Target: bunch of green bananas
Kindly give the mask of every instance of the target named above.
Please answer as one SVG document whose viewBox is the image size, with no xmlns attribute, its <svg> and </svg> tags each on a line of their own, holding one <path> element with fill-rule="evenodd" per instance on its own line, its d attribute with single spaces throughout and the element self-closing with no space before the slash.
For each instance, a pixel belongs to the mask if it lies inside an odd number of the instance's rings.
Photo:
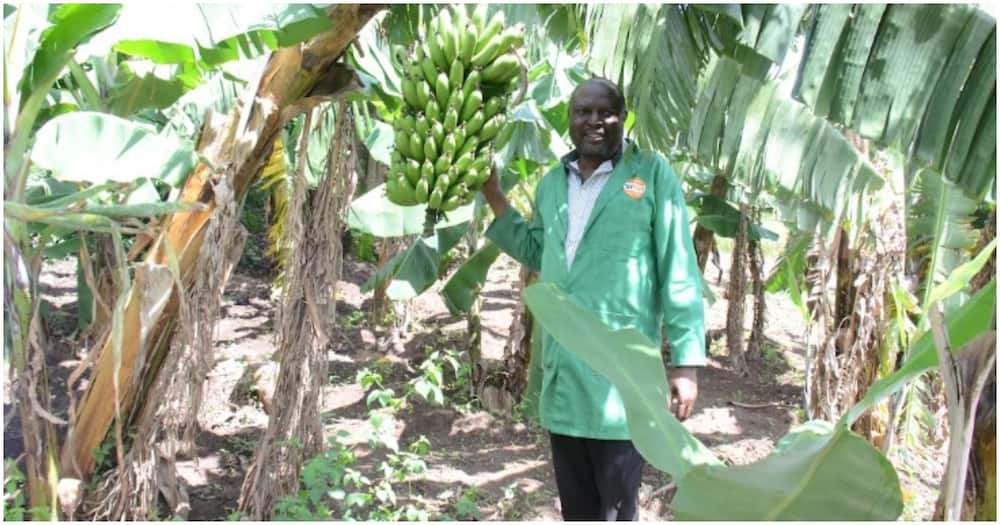
<svg viewBox="0 0 1000 525">
<path fill-rule="evenodd" d="M 521 63 L 515 51 L 524 44 L 523 27 L 504 28 L 504 14 L 500 10 L 487 21 L 486 4 L 480 4 L 469 14 L 463 6 L 442 9 L 428 25 L 425 42 L 416 44 L 409 49 L 399 46 L 394 50 L 396 60 L 404 67 L 402 83 L 403 113 L 394 121 L 395 145 L 386 187 L 388 198 L 397 205 L 408 206 L 426 203 L 429 210 L 450 211 L 470 202 L 491 173 L 492 142 L 506 123 L 506 110 L 510 95 L 518 85 Z"/>
</svg>

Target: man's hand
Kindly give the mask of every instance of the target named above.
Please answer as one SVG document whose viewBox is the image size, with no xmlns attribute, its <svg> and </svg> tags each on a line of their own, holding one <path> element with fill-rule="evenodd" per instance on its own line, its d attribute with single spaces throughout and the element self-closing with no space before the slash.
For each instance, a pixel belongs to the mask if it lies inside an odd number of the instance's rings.
<svg viewBox="0 0 1000 525">
<path fill-rule="evenodd" d="M 481 190 L 487 202 L 491 208 L 497 220 L 504 214 L 509 203 L 503 192 L 500 184 L 496 166 L 491 166 L 491 175 L 483 186 Z"/>
<path fill-rule="evenodd" d="M 679 420 L 683 421 L 689 417 L 693 410 L 694 404 L 697 397 L 697 368 L 693 367 L 679 367 L 670 369 L 669 376 L 669 381 L 671 393 L 670 402 L 670 410 Z"/>
</svg>

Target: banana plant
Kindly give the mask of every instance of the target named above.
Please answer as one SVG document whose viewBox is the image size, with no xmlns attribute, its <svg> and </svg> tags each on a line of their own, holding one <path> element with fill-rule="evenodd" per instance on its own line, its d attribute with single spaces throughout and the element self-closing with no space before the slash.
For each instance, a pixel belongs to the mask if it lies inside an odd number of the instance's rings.
<svg viewBox="0 0 1000 525">
<path fill-rule="evenodd" d="M 48 93 L 73 55 L 74 49 L 114 22 L 121 6 L 66 4 L 52 10 L 48 17 L 33 28 L 29 26 L 32 10 L 23 6 L 4 17 L 5 33 L 11 35 L 11 44 L 5 42 L 4 93 L 4 127 L 5 145 L 4 181 L 6 202 L 24 206 L 30 169 L 29 155 L 32 131 L 44 106 Z M 41 362 L 32 354 L 38 350 L 29 343 L 38 300 L 36 291 L 39 260 L 30 243 L 26 216 L 18 220 L 9 217 L 9 206 L 5 205 L 4 231 L 5 333 L 5 362 L 12 362 L 17 373 L 16 395 L 19 406 L 26 453 L 26 475 L 31 508 L 46 508 L 51 516 L 56 516 L 55 484 L 59 477 L 55 466 L 56 444 L 52 420 L 41 421 L 28 409 L 31 399 L 49 400 L 41 371 L 28 368 L 30 362 Z M 32 48 L 25 39 L 13 47 L 16 37 L 24 38 L 25 33 L 34 33 L 37 45 Z M 19 60 L 8 67 L 7 57 L 16 56 Z M 52 217 L 42 211 L 42 216 Z"/>
<path fill-rule="evenodd" d="M 169 242 L 157 242 L 150 257 L 173 274 L 175 283 L 191 271 L 191 253 L 196 253 L 211 206 L 196 202 L 203 195 L 205 159 L 199 156 L 194 171 L 190 147 L 180 156 L 171 154 L 177 135 L 160 135 L 156 128 L 103 115 L 64 113 L 80 108 L 83 101 L 102 111 L 116 111 L 114 104 L 100 106 L 102 89 L 116 87 L 116 82 L 101 82 L 99 64 L 85 59 L 74 65 L 74 57 L 91 56 L 80 45 L 110 26 L 121 15 L 122 6 L 66 4 L 49 10 L 48 27 L 35 34 L 36 46 L 20 32 L 6 31 L 28 58 L 17 90 L 11 89 L 21 70 L 5 60 L 5 180 L 6 279 L 8 286 L 9 321 L 18 320 L 26 327 L 33 313 L 31 271 L 25 263 L 24 246 L 26 220 L 69 231 L 94 229 L 122 233 L 139 232 L 143 217 L 169 213 Z M 260 10 L 230 7 L 220 10 L 210 6 L 203 14 L 212 12 L 230 19 L 224 31 L 200 40 L 179 42 L 148 38 L 171 25 L 177 32 L 192 31 L 191 23 L 167 24 L 168 16 L 147 20 L 147 31 L 133 34 L 131 42 L 115 36 L 91 42 L 99 52 L 127 54 L 130 74 L 106 76 L 105 80 L 124 80 L 123 97 L 150 85 L 133 65 L 146 60 L 184 82 L 185 93 L 197 87 L 205 74 L 226 63 L 290 45 L 323 33 L 310 44 L 340 51 L 348 43 L 328 30 L 335 21 L 358 30 L 372 13 L 352 6 L 321 11 L 310 6 L 269 7 L 265 18 L 247 25 L 247 15 Z M 135 360 L 138 338 L 116 337 L 97 350 L 94 380 L 89 387 L 103 393 L 82 399 L 75 441 L 64 446 L 61 468 L 84 467 L 74 474 L 87 476 L 93 448 L 104 439 L 116 412 L 106 400 L 115 397 L 130 414 L 140 412 L 109 386 L 119 367 L 127 378 L 132 372 L 124 369 Z M 32 505 L 48 505 L 55 516 L 54 485 L 59 464 L 54 434 L 26 408 L 21 415 L 30 419 L 23 425 L 28 443 L 28 474 Z M 133 173 L 154 179 L 161 171 L 176 175 L 160 186 L 163 192 L 173 183 L 184 182 L 184 189 L 173 194 L 170 203 L 141 207 L 116 200 L 127 187 L 118 182 L 91 182 L 103 176 L 126 177 L 119 163 L 133 164 L 144 151 L 150 158 Z M 322 75 L 316 68 L 333 60 L 338 53 L 301 68 L 295 86 L 289 78 L 267 78 L 264 90 L 272 89 L 282 108 L 291 106 L 303 96 L 323 96 L 323 91 L 309 92 Z M 35 186 L 29 159 L 36 162 L 35 171 L 42 174 L 41 165 L 57 176 L 73 179 L 88 175 L 77 168 L 103 155 L 86 185 L 75 182 L 70 186 L 48 175 L 44 186 Z M 100 127 L 103 139 L 124 138 L 125 142 L 100 142 L 73 157 L 59 158 L 50 143 L 65 148 L 72 137 L 82 148 Z M 27 331 L 21 330 L 9 337 L 18 369 L 24 370 Z M 277 129 L 278 114 L 266 107 L 254 129 Z M 5 10 L 5 26 L 19 24 L 24 30 L 28 10 Z M 117 304 L 133 314 L 139 297 L 150 290 L 125 290 L 137 298 L 120 298 Z M 110 192 L 116 199 L 100 206 L 84 201 Z M 119 315 L 115 334 L 138 333 L 140 327 L 123 326 Z M 243 192 L 255 173 L 246 173 L 234 184 Z M 82 92 L 71 108 L 65 92 L 74 88 Z M 43 383 L 35 382 L 42 392 L 33 395 L 38 399 L 49 399 Z M 271 67 L 284 67 L 290 58 L 286 52 Z M 44 188 L 57 188 L 68 195 L 54 194 Z M 37 129 L 43 118 L 53 127 Z M 193 183 L 187 173 L 202 171 Z M 137 6 L 129 12 L 138 13 L 150 6 Z M 269 148 L 270 131 L 262 139 Z M 211 31 L 223 26 L 210 21 Z M 130 31 L 143 25 L 128 23 Z M 157 327 L 171 326 L 167 319 Z M 172 316 L 169 306 L 162 316 Z M 35 443 L 47 447 L 36 451 Z M 315 49 L 305 46 L 298 53 Z M 82 137 L 70 135 L 85 130 Z M 238 30 L 227 32 L 235 24 Z"/>
</svg>

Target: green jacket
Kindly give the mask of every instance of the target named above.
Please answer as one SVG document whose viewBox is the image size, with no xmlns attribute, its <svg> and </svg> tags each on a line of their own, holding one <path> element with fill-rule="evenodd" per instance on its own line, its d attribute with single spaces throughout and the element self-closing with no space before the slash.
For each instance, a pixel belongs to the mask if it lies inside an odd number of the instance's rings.
<svg viewBox="0 0 1000 525">
<path fill-rule="evenodd" d="M 536 189 L 535 210 L 530 224 L 511 206 L 491 224 L 486 234 L 502 250 L 540 274 L 540 281 L 555 283 L 581 305 L 588 308 L 613 329 L 633 326 L 655 342 L 661 342 L 661 327 L 665 324 L 673 366 L 701 366 L 705 364 L 703 303 L 700 272 L 695 257 L 684 196 L 676 175 L 664 157 L 629 143 L 594 205 L 571 269 L 567 270 L 564 246 L 568 219 L 566 159 L 542 178 Z M 540 398 L 541 426 L 557 434 L 600 439 L 629 439 L 622 399 L 613 385 L 543 331 L 542 346 L 543 377 Z"/>
</svg>

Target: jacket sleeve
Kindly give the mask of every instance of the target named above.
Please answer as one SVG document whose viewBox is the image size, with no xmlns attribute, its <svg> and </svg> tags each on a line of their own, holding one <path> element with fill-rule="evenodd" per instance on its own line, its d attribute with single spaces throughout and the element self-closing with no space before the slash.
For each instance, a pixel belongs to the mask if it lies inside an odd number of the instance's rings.
<svg viewBox="0 0 1000 525">
<path fill-rule="evenodd" d="M 538 207 L 540 188 L 536 192 L 536 203 L 530 224 L 523 217 L 513 206 L 509 205 L 503 215 L 491 223 L 485 234 L 487 238 L 493 242 L 503 251 L 535 272 L 540 272 L 544 237 L 543 219 Z"/>
<path fill-rule="evenodd" d="M 705 350 L 704 311 L 702 289 L 702 279 L 693 245 L 685 199 L 679 182 L 671 167 L 663 158 L 657 161 L 655 180 L 657 210 L 654 219 L 654 239 L 660 299 L 667 337 L 670 343 L 671 359 L 673 366 L 702 366 L 706 365 Z"/>
</svg>

